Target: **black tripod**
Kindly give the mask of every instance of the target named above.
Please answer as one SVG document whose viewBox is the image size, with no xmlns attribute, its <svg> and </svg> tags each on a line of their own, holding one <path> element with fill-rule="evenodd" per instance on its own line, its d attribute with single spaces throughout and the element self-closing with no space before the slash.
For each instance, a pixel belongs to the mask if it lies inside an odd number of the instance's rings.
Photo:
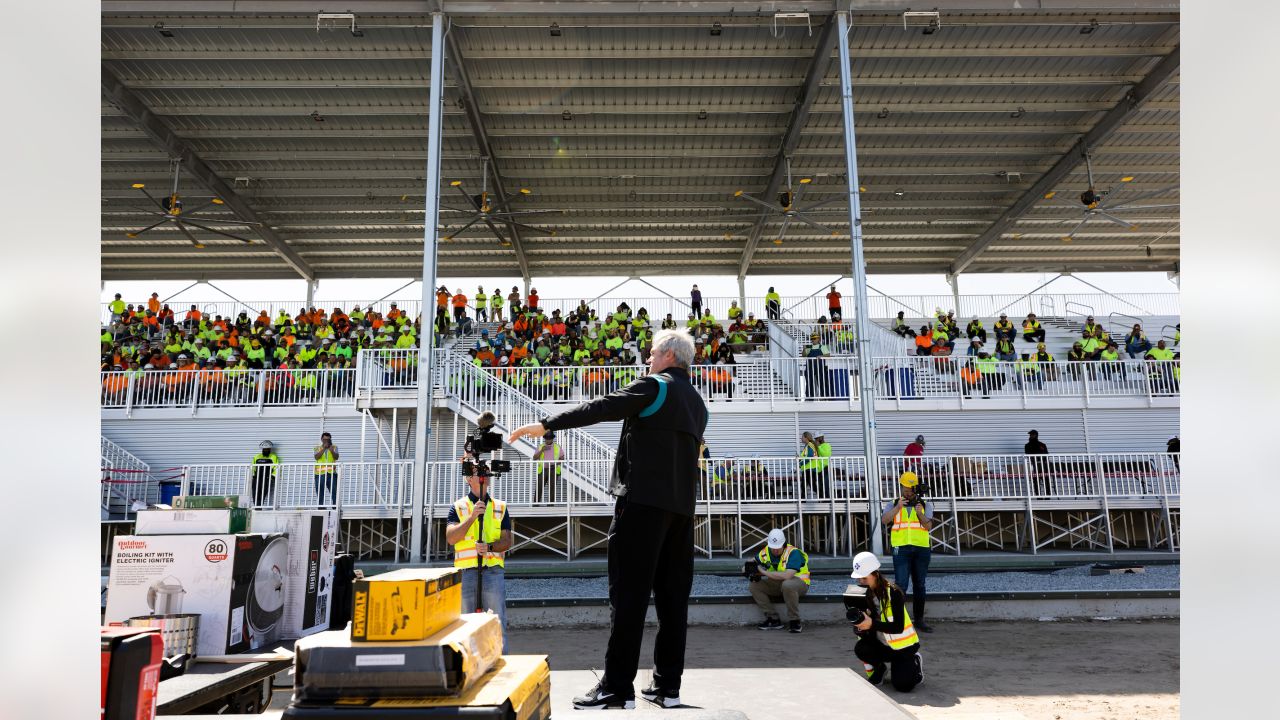
<svg viewBox="0 0 1280 720">
<path fill-rule="evenodd" d="M 475 612 L 480 613 L 485 611 L 483 599 L 483 584 L 484 554 L 477 552 L 477 564 L 476 605 Z M 487 489 L 488 476 L 481 476 L 479 502 L 485 504 L 485 512 L 488 512 L 489 500 Z M 477 545 L 483 543 L 484 537 L 484 513 L 481 513 L 477 519 Z"/>
</svg>

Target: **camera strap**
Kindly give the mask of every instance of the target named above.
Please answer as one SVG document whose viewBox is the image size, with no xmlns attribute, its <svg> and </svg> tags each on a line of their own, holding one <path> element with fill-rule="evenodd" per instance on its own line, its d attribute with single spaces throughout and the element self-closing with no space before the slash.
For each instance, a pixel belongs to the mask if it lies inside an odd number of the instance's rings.
<svg viewBox="0 0 1280 720">
<path fill-rule="evenodd" d="M 658 392 L 656 398 L 643 410 L 639 414 L 639 418 L 646 418 L 652 416 L 661 408 L 665 401 L 667 394 L 667 385 L 669 378 L 662 374 L 656 374 L 651 377 L 658 382 Z"/>
</svg>

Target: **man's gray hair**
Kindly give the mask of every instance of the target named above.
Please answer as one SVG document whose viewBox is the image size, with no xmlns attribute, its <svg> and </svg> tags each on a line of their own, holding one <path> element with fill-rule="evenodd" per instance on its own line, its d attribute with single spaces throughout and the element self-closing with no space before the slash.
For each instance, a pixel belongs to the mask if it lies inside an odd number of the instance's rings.
<svg viewBox="0 0 1280 720">
<path fill-rule="evenodd" d="M 669 351 L 673 353 L 676 365 L 686 369 L 691 365 L 695 351 L 693 339 L 687 329 L 665 329 L 656 333 L 652 341 L 651 352 Z"/>
</svg>

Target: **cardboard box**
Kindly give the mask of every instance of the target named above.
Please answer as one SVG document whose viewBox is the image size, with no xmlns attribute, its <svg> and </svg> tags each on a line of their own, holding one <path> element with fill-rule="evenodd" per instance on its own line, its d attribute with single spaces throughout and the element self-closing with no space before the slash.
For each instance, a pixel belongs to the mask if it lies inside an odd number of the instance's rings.
<svg viewBox="0 0 1280 720">
<path fill-rule="evenodd" d="M 415 568 L 394 571 L 355 581 L 353 589 L 352 641 L 368 642 L 422 640 L 438 632 L 458 618 L 461 611 L 461 573 L 453 568 Z"/>
<path fill-rule="evenodd" d="M 295 702 L 285 709 L 282 718 L 294 720 L 308 720 L 380 717 L 397 717 L 425 719 L 465 718 L 487 720 L 546 720 L 551 717 L 550 672 L 546 655 L 507 655 L 501 657 L 489 671 L 460 696 L 404 699 L 347 698 L 327 704 L 308 704 Z"/>
<path fill-rule="evenodd" d="M 141 510 L 136 513 L 135 534 L 140 535 L 217 534 L 238 534 L 248 532 L 250 523 L 250 510 L 246 508 L 220 508 L 216 509 L 177 509 L 169 510 L 157 509 Z"/>
<path fill-rule="evenodd" d="M 288 581 L 288 600 L 283 619 L 282 638 L 297 638 L 327 630 L 329 626 L 333 577 L 333 562 L 338 534 L 338 514 L 336 510 L 300 510 L 296 511 L 254 511 L 252 517 L 252 530 L 256 533 L 284 533 L 289 536 L 290 552 L 286 574 Z"/>
<path fill-rule="evenodd" d="M 178 509 L 211 509 L 234 508 L 240 507 L 241 498 L 237 495 L 218 496 L 182 495 L 174 499 L 173 508 Z"/>
<path fill-rule="evenodd" d="M 346 631 L 331 631 L 300 639 L 295 646 L 295 700 L 302 702 L 324 702 L 346 697 L 413 697 L 455 695 L 468 689 L 495 664 L 501 655 L 503 642 L 501 623 L 495 614 L 466 614 L 440 632 L 424 640 L 387 642 L 354 642 Z"/>
<path fill-rule="evenodd" d="M 117 536 L 113 544 L 105 621 L 115 626 L 132 617 L 156 614 L 200 613 L 197 655 L 218 655 L 248 651 L 278 640 L 287 594 L 284 572 L 289 555 L 288 538 L 281 534 Z"/>
</svg>

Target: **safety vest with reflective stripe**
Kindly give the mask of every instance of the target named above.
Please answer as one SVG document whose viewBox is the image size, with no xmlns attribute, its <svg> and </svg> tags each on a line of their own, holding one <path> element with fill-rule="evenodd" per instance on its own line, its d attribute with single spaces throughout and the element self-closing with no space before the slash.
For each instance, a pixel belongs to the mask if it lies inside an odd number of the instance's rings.
<svg viewBox="0 0 1280 720">
<path fill-rule="evenodd" d="M 881 632 L 876 633 L 880 640 L 894 650 L 899 650 L 907 648 L 918 643 L 918 637 L 904 603 L 903 632 L 893 634 Z M 893 621 L 891 603 L 886 603 L 880 613 L 881 621 L 888 623 Z"/>
<path fill-rule="evenodd" d="M 894 519 L 891 531 L 891 543 L 892 547 L 909 546 L 915 546 L 927 548 L 931 547 L 929 532 L 922 526 L 914 506 L 907 508 L 900 508 Z"/>
<path fill-rule="evenodd" d="M 791 545 L 786 545 L 775 566 L 772 556 L 767 547 L 762 548 L 758 556 L 759 563 L 766 569 L 775 572 L 783 572 L 788 569 L 787 564 L 791 552 L 799 552 L 803 559 L 803 564 L 801 569 L 797 571 L 795 577 L 804 581 L 807 585 L 811 583 L 810 573 L 807 554 Z"/>
<path fill-rule="evenodd" d="M 479 540 L 479 522 L 471 525 L 462 539 L 454 545 L 454 568 L 477 568 L 477 555 L 476 545 Z M 507 507 L 503 501 L 490 498 L 483 517 L 484 539 L 485 544 L 495 544 L 501 539 L 501 523 Z M 474 506 L 469 496 L 464 496 L 455 502 L 454 507 L 460 522 L 470 516 Z M 505 567 L 503 553 L 491 552 L 485 554 L 484 567 Z"/>
<path fill-rule="evenodd" d="M 333 454 L 332 450 L 325 450 L 320 459 L 316 461 L 315 468 L 315 473 L 323 473 L 334 472 L 337 467 L 333 464 L 336 460 Z M 317 452 L 321 449 L 317 446 L 316 450 Z"/>
<path fill-rule="evenodd" d="M 547 458 L 547 453 L 542 453 L 536 461 L 536 469 L 537 473 L 541 474 L 544 467 L 544 460 L 559 461 L 562 459 L 562 450 L 558 443 L 553 442 L 550 446 L 551 450 L 551 457 Z M 562 472 L 562 466 L 558 461 L 553 464 L 554 475 L 560 476 Z M 544 445 L 543 448 L 548 447 Z"/>
</svg>

